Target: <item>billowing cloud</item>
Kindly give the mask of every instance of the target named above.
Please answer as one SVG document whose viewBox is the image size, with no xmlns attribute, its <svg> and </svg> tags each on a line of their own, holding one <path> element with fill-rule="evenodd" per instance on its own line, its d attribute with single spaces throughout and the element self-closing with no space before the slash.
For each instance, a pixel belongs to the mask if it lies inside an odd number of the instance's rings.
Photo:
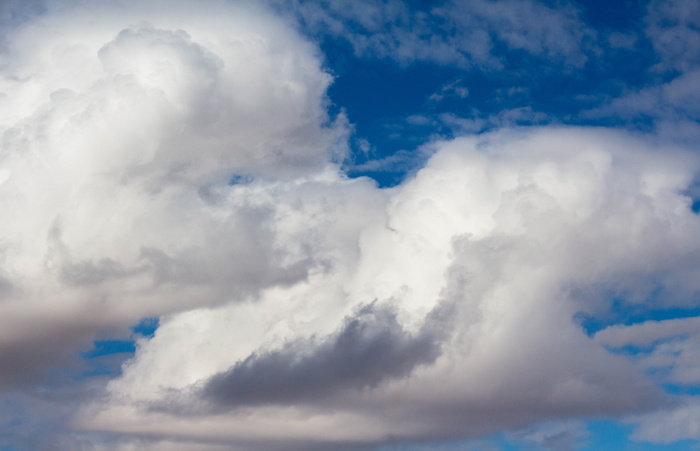
<svg viewBox="0 0 700 451">
<path fill-rule="evenodd" d="M 446 112 L 441 118 L 463 136 L 436 137 L 416 151 L 426 162 L 397 187 L 381 189 L 370 178 L 348 178 L 341 169 L 352 127 L 341 112 L 332 117 L 326 92 L 332 80 L 317 48 L 298 29 L 347 38 L 358 56 L 387 57 L 406 65 L 416 60 L 495 70 L 512 54 L 569 68 L 585 66 L 592 32 L 572 6 L 554 9 L 537 2 L 447 2 L 413 17 L 402 2 L 362 3 L 354 10 L 341 3 L 249 2 L 126 2 L 46 2 L 35 8 L 16 5 L 2 16 L 0 80 L 0 413 L 27 410 L 34 423 L 14 419 L 0 423 L 0 435 L 12 430 L 9 445 L 66 449 L 372 449 L 382 445 L 470 439 L 507 430 L 516 438 L 549 446 L 572 446 L 586 435 L 581 422 L 590 417 L 623 417 L 638 424 L 637 437 L 660 442 L 696 436 L 695 397 L 670 395 L 663 387 L 697 386 L 698 324 L 694 319 L 618 324 L 611 318 L 619 309 L 693 311 L 700 291 L 700 222 L 689 193 L 697 184 L 700 159 L 668 136 L 579 127 L 510 127 L 531 110 L 507 109 L 487 121 L 499 130 L 479 134 L 485 127 Z M 121 371 L 91 380 L 78 356 L 100 337 L 122 337 L 143 317 L 159 317 L 159 326 L 152 337 L 137 337 L 135 354 L 122 357 Z M 649 105 L 678 105 L 696 83 L 690 69 L 661 88 L 648 88 Z M 468 101 L 475 91 L 450 79 L 439 94 Z M 678 426 L 664 435 L 656 425 L 667 412 Z M 691 102 L 679 115 L 687 119 L 696 110 Z M 431 39 L 431 29 L 444 26 L 448 32 Z M 649 23 L 648 35 L 664 34 Z"/>
<path fill-rule="evenodd" d="M 235 304 L 177 314 L 163 322 L 152 340 L 142 343 L 135 358 L 109 386 L 110 400 L 88 409 L 78 424 L 86 428 L 165 437 L 175 429 L 183 438 L 203 440 L 211 434 L 232 445 L 265 447 L 284 442 L 289 447 L 356 445 L 442 438 L 463 439 L 548 419 L 630 414 L 673 404 L 633 360 L 613 352 L 588 335 L 576 318 L 604 316 L 609 310 L 612 292 L 631 305 L 685 305 L 699 288 L 694 280 L 670 277 L 698 269 L 696 239 L 700 222 L 682 192 L 693 177 L 697 161 L 674 149 L 661 149 L 632 136 L 592 129 L 543 129 L 504 132 L 434 144 L 435 155 L 411 181 L 392 190 L 383 211 L 348 238 L 360 248 L 340 265 L 297 284 L 268 290 L 253 304 Z M 427 333 L 437 311 L 443 336 Z M 651 296 L 660 287 L 678 294 L 660 298 Z M 372 302 L 389 302 L 389 311 Z M 197 415 L 196 427 L 188 416 Z"/>
<path fill-rule="evenodd" d="M 301 209 L 281 206 L 269 190 L 257 197 L 258 185 L 228 186 L 233 174 L 243 181 L 319 178 L 333 157 L 334 141 L 344 133 L 342 123 L 332 126 L 326 113 L 324 95 L 331 78 L 321 70 L 315 50 L 281 22 L 250 4 L 213 3 L 201 11 L 185 2 L 164 12 L 157 3 L 108 5 L 101 2 L 68 9 L 54 4 L 55 12 L 18 25 L 4 38 L 7 47 L 0 86 L 4 101 L 0 107 L 2 214 L 2 271 L 0 280 L 2 339 L 0 382 L 12 384 L 55 360 L 67 344 L 87 340 L 97 329 L 124 326 L 145 316 L 252 296 L 261 288 L 305 279 L 311 267 L 321 264 L 300 239 L 294 251 L 275 237 L 307 232 L 300 223 L 283 230 L 274 221 L 275 216 L 302 214 Z"/>
</svg>

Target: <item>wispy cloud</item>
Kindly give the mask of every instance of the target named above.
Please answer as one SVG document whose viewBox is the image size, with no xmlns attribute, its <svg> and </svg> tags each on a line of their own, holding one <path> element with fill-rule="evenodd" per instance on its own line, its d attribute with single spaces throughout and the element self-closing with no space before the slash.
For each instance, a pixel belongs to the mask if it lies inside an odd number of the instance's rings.
<svg viewBox="0 0 700 451">
<path fill-rule="evenodd" d="M 465 66 L 502 67 L 508 52 L 519 51 L 548 62 L 577 66 L 585 63 L 594 34 L 579 18 L 579 12 L 573 7 L 551 8 L 539 2 L 515 0 L 456 2 L 448 1 L 418 12 L 410 10 L 407 4 L 393 0 L 378 2 L 331 2 L 327 4 L 280 0 L 277 4 L 299 15 L 305 26 L 310 30 L 347 39 L 359 55 L 396 59 L 403 63 L 423 60 Z"/>
</svg>

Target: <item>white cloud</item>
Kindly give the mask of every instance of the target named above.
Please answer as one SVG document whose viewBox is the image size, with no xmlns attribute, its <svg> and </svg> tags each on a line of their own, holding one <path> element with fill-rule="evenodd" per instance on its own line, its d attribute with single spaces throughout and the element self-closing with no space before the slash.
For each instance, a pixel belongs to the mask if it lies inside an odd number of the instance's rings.
<svg viewBox="0 0 700 451">
<path fill-rule="evenodd" d="M 142 343 L 134 360 L 124 368 L 124 375 L 110 384 L 108 401 L 91 406 L 77 422 L 80 427 L 139 435 L 172 436 L 172 431 L 189 440 L 217 439 L 244 447 L 285 445 L 305 449 L 315 443 L 322 448 L 345 443 L 373 443 L 432 438 L 467 438 L 504 429 L 515 429 L 554 416 L 621 415 L 665 405 L 665 399 L 634 362 L 608 352 L 599 342 L 588 337 L 573 319 L 576 312 L 605 313 L 610 306 L 600 296 L 614 289 L 627 290 L 630 302 L 646 302 L 634 288 L 642 277 L 672 288 L 663 275 L 675 272 L 697 252 L 696 236 L 700 221 L 681 192 L 692 177 L 697 163 L 668 149 L 655 149 L 641 139 L 596 129 L 540 129 L 536 131 L 510 131 L 434 144 L 437 152 L 413 180 L 389 191 L 363 191 L 370 196 L 388 194 L 383 207 L 366 212 L 366 222 L 316 249 L 359 246 L 331 266 L 301 282 L 266 290 L 255 303 L 234 304 L 176 314 L 165 320 L 152 340 Z M 440 348 L 411 347 L 435 319 L 440 318 L 442 335 L 429 339 Z M 320 390 L 289 382 L 311 373 Z M 356 313 L 374 302 L 384 313 L 367 318 Z M 384 356 L 381 364 L 362 366 L 373 359 L 354 359 L 358 352 Z M 329 211 L 326 224 L 343 224 L 349 216 Z M 346 188 L 338 187 L 349 204 L 364 203 Z M 245 397 L 238 396 L 236 380 L 248 387 Z M 341 378 L 332 369 L 351 365 Z M 347 356 L 334 365 L 332 356 Z"/>
<path fill-rule="evenodd" d="M 210 2 L 205 9 L 184 1 L 173 8 L 172 2 L 92 2 L 73 6 L 56 2 L 51 13 L 17 25 L 5 39 L 0 89 L 5 99 L 0 106 L 2 181 L 0 199 L 3 270 L 0 315 L 2 341 L 0 383 L 16 384 L 56 362 L 80 343 L 87 343 L 98 329 L 123 327 L 145 316 L 255 296 L 261 288 L 303 280 L 313 268 L 323 264 L 311 249 L 321 236 L 309 236 L 304 205 L 283 205 L 275 191 L 306 191 L 311 184 L 342 184 L 337 175 L 324 172 L 333 156 L 334 141 L 345 134 L 344 125 L 328 126 L 324 95 L 331 77 L 322 71 L 316 49 L 258 5 L 240 3 Z M 227 186 L 232 173 L 259 180 L 246 185 Z M 287 220 L 284 227 L 275 222 L 283 215 Z"/>
<path fill-rule="evenodd" d="M 630 420 L 638 423 L 637 428 L 632 436 L 633 439 L 646 441 L 656 443 L 670 443 L 681 440 L 690 439 L 700 440 L 700 404 L 696 396 L 688 399 L 680 406 L 674 409 L 665 409 L 646 416 L 633 418 Z"/>
</svg>

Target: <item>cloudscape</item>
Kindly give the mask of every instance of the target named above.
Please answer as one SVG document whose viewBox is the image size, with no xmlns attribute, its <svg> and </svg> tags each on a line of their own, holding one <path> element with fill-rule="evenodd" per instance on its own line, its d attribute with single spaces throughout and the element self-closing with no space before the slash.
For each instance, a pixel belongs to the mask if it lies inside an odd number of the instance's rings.
<svg viewBox="0 0 700 451">
<path fill-rule="evenodd" d="M 700 445 L 700 29 L 700 3 L 694 0 L 653 0 L 634 2 L 515 0 L 373 1 L 0 0 L 0 449 L 7 450 L 544 450 L 684 450 Z"/>
</svg>

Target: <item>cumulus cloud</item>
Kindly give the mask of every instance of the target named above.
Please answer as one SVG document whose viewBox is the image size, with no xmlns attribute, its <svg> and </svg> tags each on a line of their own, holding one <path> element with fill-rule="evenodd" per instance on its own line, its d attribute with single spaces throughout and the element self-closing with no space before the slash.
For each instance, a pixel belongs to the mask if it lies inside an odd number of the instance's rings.
<svg viewBox="0 0 700 451">
<path fill-rule="evenodd" d="M 534 131 L 515 130 L 433 144 L 435 154 L 414 179 L 390 191 L 377 215 L 344 239 L 357 243 L 359 252 L 345 259 L 345 264 L 297 284 L 266 291 L 255 304 L 235 304 L 177 314 L 164 321 L 152 340 L 142 343 L 135 358 L 109 386 L 109 399 L 86 410 L 78 423 L 83 428 L 165 436 L 174 429 L 183 437 L 201 439 L 211 433 L 233 445 L 309 447 L 356 446 L 438 438 L 463 439 L 503 429 L 516 429 L 545 419 L 640 412 L 672 403 L 634 361 L 613 352 L 586 333 L 576 320 L 579 314 L 604 315 L 610 307 L 609 292 L 625 293 L 625 303 L 674 305 L 689 301 L 681 296 L 652 300 L 640 280 L 653 280 L 660 286 L 686 294 L 700 288 L 688 279 L 683 284 L 665 275 L 679 272 L 698 251 L 694 238 L 700 223 L 682 192 L 694 175 L 696 160 L 671 149 L 661 149 L 632 136 L 592 129 L 541 129 Z M 441 314 L 443 336 L 425 335 L 432 311 L 450 305 L 449 314 Z M 197 415 L 198 426 L 192 425 L 189 415 Z M 389 302 L 393 309 L 384 311 L 381 302 Z M 191 412 L 177 404 L 184 398 Z"/>
<path fill-rule="evenodd" d="M 122 327 L 144 316 L 253 296 L 262 288 L 304 279 L 312 268 L 322 264 L 300 238 L 295 249 L 277 241 L 278 237 L 309 233 L 301 223 L 285 228 L 275 223 L 275 216 L 303 215 L 303 207 L 283 207 L 273 193 L 276 181 L 295 179 L 296 185 L 324 183 L 324 168 L 332 163 L 336 140 L 345 133 L 342 123 L 331 124 L 325 110 L 325 90 L 331 78 L 321 70 L 316 50 L 283 23 L 254 5 L 213 2 L 204 11 L 184 2 L 173 9 L 157 2 L 113 4 L 99 2 L 70 7 L 60 2 L 49 5 L 53 12 L 16 25 L 3 39 L 6 47 L 0 87 L 4 101 L 0 107 L 2 208 L 2 288 L 2 383 L 17 381 L 60 358 L 62 348 L 84 341 L 101 328 Z M 234 173 L 251 183 L 228 186 Z"/>
</svg>

